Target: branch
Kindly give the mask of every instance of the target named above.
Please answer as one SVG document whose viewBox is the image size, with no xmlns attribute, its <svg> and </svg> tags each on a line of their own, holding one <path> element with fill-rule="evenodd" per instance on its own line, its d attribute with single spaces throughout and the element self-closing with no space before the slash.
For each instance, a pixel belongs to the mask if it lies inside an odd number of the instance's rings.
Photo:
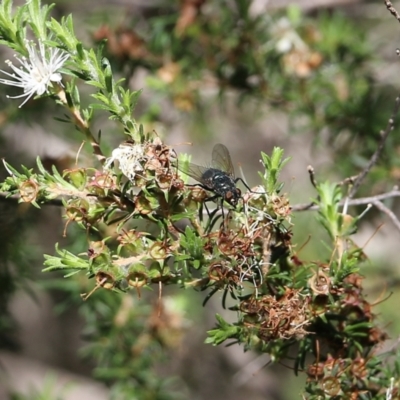
<svg viewBox="0 0 400 400">
<path fill-rule="evenodd" d="M 101 150 L 99 142 L 95 138 L 89 128 L 87 120 L 86 122 L 80 113 L 79 109 L 69 106 L 64 89 L 59 85 L 59 89 L 56 94 L 59 99 L 70 112 L 74 119 L 75 125 L 85 136 L 88 141 L 92 147 L 93 153 L 101 164 L 103 165 L 106 159 Z"/>
<path fill-rule="evenodd" d="M 375 205 L 375 202 L 379 202 L 386 199 L 396 197 L 400 197 L 400 191 L 396 186 L 392 191 L 378 195 L 374 196 L 355 199 L 347 200 L 347 204 L 352 206 L 365 205 L 370 203 Z M 319 206 L 318 206 L 313 203 L 309 203 L 307 204 L 300 204 L 292 206 L 291 210 L 297 212 L 302 211 L 315 211 L 319 210 Z M 345 199 L 338 204 L 344 205 Z"/>
<path fill-rule="evenodd" d="M 391 2 L 392 1 L 384 0 L 386 7 L 393 16 L 400 22 L 400 15 L 394 7 Z"/>
<path fill-rule="evenodd" d="M 310 181 L 314 188 L 317 188 L 317 183 L 315 177 L 315 171 L 314 169 L 310 164 L 307 168 L 307 170 L 309 174 Z"/>
<path fill-rule="evenodd" d="M 0 202 L 17 202 L 21 199 L 20 195 L 16 194 L 9 196 L 9 193 L 5 192 L 0 192 Z M 63 201 L 59 198 L 54 199 L 45 200 L 47 201 L 45 203 L 41 203 L 39 204 L 43 205 L 63 206 Z"/>
<path fill-rule="evenodd" d="M 354 206 L 372 204 L 387 215 L 392 221 L 398 230 L 400 231 L 400 222 L 396 215 L 381 202 L 383 200 L 396 197 L 400 197 L 400 191 L 396 186 L 392 191 L 374 196 L 348 200 L 347 203 L 348 206 Z M 308 211 L 318 211 L 320 207 L 311 202 L 307 204 L 299 204 L 291 206 L 291 210 L 295 212 Z M 6 192 L 0 192 L 0 202 L 18 202 L 21 198 L 18 194 L 10 195 Z M 54 198 L 39 204 L 42 205 L 63 206 L 62 198 Z M 76 194 L 70 196 L 64 195 L 63 198 L 76 197 Z M 339 205 L 344 205 L 346 198 L 339 203 Z"/>
<path fill-rule="evenodd" d="M 39 205 L 49 205 L 53 206 L 64 207 L 63 200 L 67 200 L 71 198 L 82 198 L 88 200 L 89 202 L 93 202 L 100 197 L 86 192 L 75 192 L 67 190 L 65 191 L 55 191 L 53 187 L 53 193 L 58 195 L 59 197 L 52 199 L 46 199 L 40 200 Z M 18 202 L 22 197 L 18 194 L 14 194 L 10 196 L 8 192 L 0 192 L 0 202 Z M 111 197 L 111 193 L 109 199 L 115 200 L 120 206 L 122 211 L 128 203 L 132 205 L 133 204 L 132 200 L 124 196 L 120 198 L 118 195 L 113 194 Z M 28 202 L 23 201 L 24 204 Z"/>
<path fill-rule="evenodd" d="M 384 148 L 384 146 L 389 134 L 394 128 L 394 120 L 400 108 L 400 97 L 398 96 L 395 101 L 394 109 L 390 118 L 389 119 L 385 130 L 380 132 L 381 138 L 378 147 L 372 156 L 367 165 L 361 173 L 345 180 L 339 184 L 354 183 L 347 197 L 338 204 L 348 206 L 353 205 L 374 204 L 378 201 L 393 197 L 400 197 L 400 192 L 395 188 L 390 192 L 384 194 L 371 197 L 356 199 L 352 199 L 363 181 L 371 169 L 377 162 Z M 292 206 L 292 211 L 315 211 L 320 208 L 312 202 L 307 204 L 301 204 Z M 316 186 L 314 170 L 310 165 L 307 169 L 309 173 L 311 182 L 314 187 Z M 397 16 L 400 23 L 400 16 L 389 1 L 385 1 L 388 9 Z"/>
<path fill-rule="evenodd" d="M 385 130 L 380 132 L 381 134 L 381 139 L 379 143 L 378 147 L 372 156 L 367 165 L 364 169 L 358 176 L 355 181 L 353 186 L 350 191 L 348 195 L 349 199 L 353 198 L 357 191 L 359 187 L 371 169 L 377 162 L 384 148 L 385 143 L 389 134 L 394 128 L 394 120 L 399 110 L 400 106 L 400 97 L 396 97 L 395 104 L 391 117 L 389 119 Z"/>
<path fill-rule="evenodd" d="M 381 201 L 378 200 L 372 203 L 373 204 L 377 207 L 377 208 L 388 216 L 391 220 L 397 229 L 400 231 L 400 222 L 399 220 L 394 213 L 381 202 Z"/>
</svg>

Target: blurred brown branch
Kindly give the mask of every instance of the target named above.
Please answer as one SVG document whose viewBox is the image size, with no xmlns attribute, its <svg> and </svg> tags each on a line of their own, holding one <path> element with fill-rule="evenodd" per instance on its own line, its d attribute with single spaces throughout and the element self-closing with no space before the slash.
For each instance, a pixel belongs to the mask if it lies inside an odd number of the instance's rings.
<svg viewBox="0 0 400 400">
<path fill-rule="evenodd" d="M 388 216 L 399 231 L 400 231 L 400 222 L 396 215 L 380 201 L 378 200 L 377 200 L 372 203 L 372 204 L 377 207 L 377 208 Z"/>
<path fill-rule="evenodd" d="M 396 187 L 389 192 L 381 194 L 374 196 L 355 199 L 348 200 L 347 203 L 348 206 L 354 206 L 370 204 L 374 204 L 383 200 L 396 197 L 400 197 L 400 190 Z M 305 204 L 298 204 L 292 206 L 292 211 L 298 212 L 301 211 L 317 211 L 319 208 L 319 206 L 313 203 L 309 203 Z M 346 201 L 345 199 L 338 204 L 344 205 Z"/>
<path fill-rule="evenodd" d="M 391 2 L 392 1 L 384 0 L 386 7 L 393 16 L 400 22 L 400 15 L 394 7 Z"/>
<path fill-rule="evenodd" d="M 377 162 L 384 148 L 385 143 L 390 133 L 394 128 L 394 120 L 400 108 L 400 97 L 397 97 L 395 101 L 395 105 L 391 116 L 388 121 L 387 125 L 384 131 L 381 131 L 381 139 L 376 150 L 370 159 L 367 165 L 364 169 L 358 176 L 353 185 L 348 195 L 349 199 L 353 198 L 358 189 L 368 173 L 371 169 Z"/>
</svg>

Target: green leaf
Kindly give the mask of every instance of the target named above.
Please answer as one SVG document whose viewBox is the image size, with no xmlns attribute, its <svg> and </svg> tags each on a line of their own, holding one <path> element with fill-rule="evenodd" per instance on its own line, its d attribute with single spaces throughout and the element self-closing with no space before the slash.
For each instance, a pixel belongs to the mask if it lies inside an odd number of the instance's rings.
<svg viewBox="0 0 400 400">
<path fill-rule="evenodd" d="M 105 78 L 105 85 L 107 90 L 109 94 L 113 94 L 114 92 L 114 83 L 111 66 L 107 58 L 103 58 L 102 62 L 103 70 Z"/>
<path fill-rule="evenodd" d="M 205 341 L 205 343 L 214 345 L 218 345 L 222 343 L 226 340 L 232 338 L 237 338 L 240 332 L 240 328 L 236 326 L 232 325 L 227 322 L 218 314 L 216 314 L 216 318 L 218 322 L 217 329 L 214 329 L 207 332 L 209 336 Z"/>
<path fill-rule="evenodd" d="M 182 235 L 180 242 L 181 246 L 188 252 L 193 259 L 199 261 L 203 260 L 204 244 L 204 240 L 196 234 L 195 230 L 188 226 L 187 225 L 184 235 Z"/>
<path fill-rule="evenodd" d="M 314 199 L 315 203 L 319 205 L 320 208 L 318 212 L 318 219 L 326 229 L 332 240 L 335 240 L 342 235 L 343 214 L 339 212 L 339 203 L 342 197 L 341 190 L 337 184 L 332 184 L 328 182 L 324 182 L 318 185 L 317 190 L 319 195 L 319 199 Z"/>
<path fill-rule="evenodd" d="M 89 260 L 84 260 L 70 252 L 64 249 L 64 250 L 59 249 L 58 244 L 56 244 L 56 252 L 60 257 L 48 255 L 44 254 L 45 260 L 44 264 L 46 267 L 41 271 L 46 272 L 60 270 L 89 270 Z"/>
<path fill-rule="evenodd" d="M 276 147 L 273 150 L 271 157 L 262 152 L 261 155 L 263 165 L 264 165 L 265 173 L 259 172 L 260 177 L 261 177 L 266 190 L 269 194 L 278 193 L 281 188 L 282 188 L 282 184 L 278 182 L 280 172 L 290 159 L 291 158 L 282 159 L 284 151 L 283 149 Z"/>
<path fill-rule="evenodd" d="M 40 0 L 31 0 L 26 4 L 28 4 L 29 16 L 29 23 L 34 33 L 37 38 L 43 40 L 43 41 L 47 39 L 47 27 L 46 23 L 51 10 L 56 4 L 41 6 Z"/>
</svg>

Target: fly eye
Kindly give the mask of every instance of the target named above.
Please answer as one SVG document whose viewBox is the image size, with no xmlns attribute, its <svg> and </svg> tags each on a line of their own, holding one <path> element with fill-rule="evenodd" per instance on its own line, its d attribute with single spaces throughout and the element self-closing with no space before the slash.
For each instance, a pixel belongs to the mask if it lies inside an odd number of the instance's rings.
<svg viewBox="0 0 400 400">
<path fill-rule="evenodd" d="M 225 195 L 225 200 L 230 204 L 233 206 L 236 206 L 238 202 L 238 199 L 237 192 L 228 191 Z M 240 195 L 239 196 L 240 198 Z"/>
</svg>

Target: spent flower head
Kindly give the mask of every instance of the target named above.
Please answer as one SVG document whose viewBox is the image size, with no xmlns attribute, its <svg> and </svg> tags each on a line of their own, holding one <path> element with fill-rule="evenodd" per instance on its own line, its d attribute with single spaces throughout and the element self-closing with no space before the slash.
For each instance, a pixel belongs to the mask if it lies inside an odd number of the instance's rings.
<svg viewBox="0 0 400 400">
<path fill-rule="evenodd" d="M 39 40 L 39 53 L 35 43 L 31 41 L 26 41 L 26 45 L 28 52 L 28 57 L 19 57 L 15 55 L 15 58 L 20 62 L 21 66 L 17 68 L 9 59 L 6 62 L 14 72 L 10 73 L 0 69 L 0 72 L 8 76 L 13 79 L 0 79 L 0 83 L 23 88 L 24 93 L 17 96 L 6 96 L 10 98 L 26 98 L 19 107 L 21 107 L 35 94 L 39 96 L 47 93 L 53 82 L 61 84 L 62 75 L 58 72 L 69 57 L 69 54 L 57 48 L 46 48 L 43 42 Z"/>
</svg>

